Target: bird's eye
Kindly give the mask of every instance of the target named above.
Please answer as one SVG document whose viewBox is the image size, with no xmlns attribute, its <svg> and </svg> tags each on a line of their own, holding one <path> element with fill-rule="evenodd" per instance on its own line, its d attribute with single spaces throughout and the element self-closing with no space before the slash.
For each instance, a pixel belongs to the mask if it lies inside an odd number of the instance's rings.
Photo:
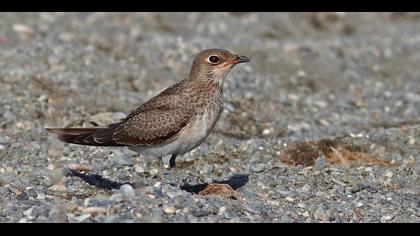
<svg viewBox="0 0 420 236">
<path fill-rule="evenodd" d="M 209 62 L 213 64 L 217 64 L 219 62 L 219 58 L 220 57 L 216 56 L 212 55 L 214 56 L 210 56 L 208 59 Z"/>
</svg>

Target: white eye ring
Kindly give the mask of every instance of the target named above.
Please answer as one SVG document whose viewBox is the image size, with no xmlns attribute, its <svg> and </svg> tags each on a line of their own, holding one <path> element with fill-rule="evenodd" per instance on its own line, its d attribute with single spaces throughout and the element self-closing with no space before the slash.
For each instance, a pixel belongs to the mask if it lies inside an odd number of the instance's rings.
<svg viewBox="0 0 420 236">
<path fill-rule="evenodd" d="M 218 56 L 214 55 L 212 55 L 208 57 L 207 60 L 209 63 L 214 64 L 218 64 L 220 60 Z"/>
</svg>

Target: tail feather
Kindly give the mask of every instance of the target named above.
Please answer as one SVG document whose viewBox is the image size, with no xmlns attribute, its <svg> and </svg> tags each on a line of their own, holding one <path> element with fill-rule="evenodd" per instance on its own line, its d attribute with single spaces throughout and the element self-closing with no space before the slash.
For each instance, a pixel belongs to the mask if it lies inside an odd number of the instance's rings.
<svg viewBox="0 0 420 236">
<path fill-rule="evenodd" d="M 113 135 L 114 131 L 119 124 L 113 124 L 107 127 L 81 128 L 46 128 L 46 130 L 52 133 L 56 134 L 58 139 L 64 142 L 82 145 L 97 146 L 125 146 L 127 145 L 117 143 L 113 139 Z"/>
</svg>

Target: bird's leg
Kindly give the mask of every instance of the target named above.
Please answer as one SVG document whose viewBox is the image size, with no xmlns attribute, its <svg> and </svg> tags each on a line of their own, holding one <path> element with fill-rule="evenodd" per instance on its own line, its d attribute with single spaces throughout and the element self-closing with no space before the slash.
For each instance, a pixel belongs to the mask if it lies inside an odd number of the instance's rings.
<svg viewBox="0 0 420 236">
<path fill-rule="evenodd" d="M 169 167 L 171 167 L 169 169 L 175 168 L 176 166 L 176 160 L 175 162 L 177 154 L 173 154 L 170 159 L 169 165 L 170 163 Z"/>
<path fill-rule="evenodd" d="M 179 181 L 178 183 L 177 173 L 176 162 L 176 158 L 177 154 L 173 154 L 170 159 L 169 164 L 169 169 L 171 170 L 172 174 L 172 176 L 176 185 L 180 186 Z"/>
</svg>

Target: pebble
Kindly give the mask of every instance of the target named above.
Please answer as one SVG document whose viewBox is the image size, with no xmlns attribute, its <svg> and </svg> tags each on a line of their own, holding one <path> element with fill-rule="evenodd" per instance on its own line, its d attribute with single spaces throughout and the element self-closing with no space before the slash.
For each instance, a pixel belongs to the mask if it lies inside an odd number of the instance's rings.
<svg viewBox="0 0 420 236">
<path fill-rule="evenodd" d="M 32 188 L 28 188 L 30 189 L 26 189 L 28 190 L 26 191 L 29 196 L 33 198 L 37 198 L 38 196 L 38 194 L 36 190 Z M 0 185 L 1 187 L 1 183 Z"/>
<path fill-rule="evenodd" d="M 356 184 L 356 185 L 352 187 L 350 191 L 353 193 L 355 193 L 363 190 L 368 188 L 370 187 L 364 184 Z"/>
<path fill-rule="evenodd" d="M 282 216 L 281 215 L 280 222 L 285 223 L 290 222 L 290 220 L 289 216 L 287 216 L 286 214 Z"/>
<path fill-rule="evenodd" d="M 307 184 L 305 184 L 302 188 L 302 192 L 306 192 L 310 191 L 311 187 Z"/>
<path fill-rule="evenodd" d="M 28 194 L 25 192 L 20 193 L 22 194 L 17 195 L 16 199 L 20 201 L 28 200 L 29 198 Z"/>
<path fill-rule="evenodd" d="M 99 214 L 105 214 L 107 213 L 107 209 L 104 207 L 89 207 L 82 209 L 82 212 L 86 214 L 91 214 L 89 215 L 95 216 Z"/>
<path fill-rule="evenodd" d="M 391 183 L 393 175 L 393 173 L 389 171 L 386 172 L 386 173 L 379 176 L 378 179 L 379 183 L 383 184 L 384 185 L 389 185 Z"/>
<path fill-rule="evenodd" d="M 20 223 L 28 223 L 28 220 L 26 218 L 22 218 L 17 222 Z"/>
<path fill-rule="evenodd" d="M 267 129 L 267 128 L 263 130 L 262 133 L 264 136 L 268 135 L 272 133 L 272 130 L 271 129 Z"/>
<path fill-rule="evenodd" d="M 381 216 L 380 221 L 382 223 L 386 223 L 394 218 L 394 216 L 392 215 L 386 215 L 382 217 Z"/>
<path fill-rule="evenodd" d="M 111 195 L 109 199 L 110 200 L 116 202 L 116 203 L 124 201 L 124 195 L 120 193 L 114 193 L 116 194 Z"/>
<path fill-rule="evenodd" d="M 113 151 L 113 154 L 112 159 L 114 162 L 116 164 L 120 166 L 129 166 L 133 165 L 133 161 L 132 160 L 126 153 L 119 151 L 115 150 L 117 151 Z"/>
<path fill-rule="evenodd" d="M 277 192 L 281 195 L 286 196 L 290 194 L 290 191 L 281 190 L 277 190 Z"/>
<path fill-rule="evenodd" d="M 244 205 L 243 208 L 244 210 L 250 213 L 254 214 L 258 213 L 258 209 L 251 205 Z"/>
<path fill-rule="evenodd" d="M 285 199 L 290 202 L 293 202 L 295 200 L 291 197 L 286 197 Z"/>
<path fill-rule="evenodd" d="M 301 202 L 296 205 L 300 208 L 305 208 L 306 206 L 306 204 Z"/>
<path fill-rule="evenodd" d="M 378 188 L 374 187 L 368 187 L 366 190 L 370 193 L 377 193 L 379 191 Z"/>
<path fill-rule="evenodd" d="M 89 204 L 90 206 L 94 206 L 98 207 L 101 206 L 106 206 L 113 203 L 113 200 L 109 199 L 105 198 L 107 197 L 96 196 L 95 198 L 90 199 Z M 110 198 L 113 196 L 112 194 Z"/>
<path fill-rule="evenodd" d="M 214 168 L 212 165 L 204 165 L 202 168 L 202 173 L 206 175 L 210 175 L 212 172 L 213 174 Z"/>
<path fill-rule="evenodd" d="M 53 185 L 49 188 L 54 191 L 63 192 L 67 190 L 66 186 L 65 186 L 62 184 L 57 184 Z"/>
<path fill-rule="evenodd" d="M 251 171 L 254 173 L 259 173 L 264 171 L 266 167 L 266 165 L 261 163 L 256 163 L 258 164 L 254 164 L 250 166 Z"/>
<path fill-rule="evenodd" d="M 77 221 L 80 222 L 85 221 L 85 220 L 90 218 L 91 216 L 91 214 L 84 214 L 82 215 L 81 215 L 77 217 L 73 218 Z"/>
<path fill-rule="evenodd" d="M 121 194 L 122 193 L 125 197 L 130 198 L 132 198 L 136 195 L 134 190 L 132 186 L 128 184 L 125 184 L 120 187 Z"/>
<path fill-rule="evenodd" d="M 315 210 L 314 214 L 314 218 L 322 221 L 329 221 L 331 216 L 331 211 L 327 210 L 326 210 L 321 206 L 320 206 Z"/>
<path fill-rule="evenodd" d="M 139 166 L 135 168 L 135 172 L 138 173 L 145 173 L 145 169 L 143 167 Z"/>
<path fill-rule="evenodd" d="M 28 209 L 24 211 L 23 210 L 23 215 L 24 215 L 29 219 L 33 219 L 34 217 L 33 218 L 32 213 L 34 209 L 34 207 L 32 207 Z"/>
<path fill-rule="evenodd" d="M 412 138 L 414 137 L 409 137 L 408 145 L 409 144 L 410 145 L 414 145 L 416 143 L 416 139 Z"/>
<path fill-rule="evenodd" d="M 176 212 L 176 209 L 173 207 L 164 207 L 163 212 L 167 214 L 172 214 Z"/>
<path fill-rule="evenodd" d="M 165 196 L 164 195 L 161 189 L 159 188 L 155 188 L 153 189 L 153 193 L 157 198 L 161 198 Z"/>
<path fill-rule="evenodd" d="M 169 198 L 173 199 L 177 197 L 178 195 L 178 193 L 176 192 L 168 192 L 166 193 Z"/>
<path fill-rule="evenodd" d="M 343 182 L 342 181 L 335 178 L 331 178 L 332 181 L 337 184 L 341 186 L 345 187 L 347 184 Z"/>
<path fill-rule="evenodd" d="M 28 37 L 32 36 L 34 32 L 32 28 L 26 25 L 22 24 L 14 24 L 12 28 L 13 28 L 14 31 L 27 37 Z"/>
<path fill-rule="evenodd" d="M 196 217 L 202 217 L 208 215 L 210 212 L 206 210 L 202 209 L 198 209 L 192 212 L 192 214 Z"/>
<path fill-rule="evenodd" d="M 218 215 L 221 215 L 225 213 L 226 212 L 226 208 L 227 207 L 223 206 L 221 207 L 220 207 L 218 211 Z"/>
<path fill-rule="evenodd" d="M 315 170 L 319 170 L 323 169 L 326 165 L 326 162 L 324 157 L 320 157 L 315 160 L 314 168 Z"/>
<path fill-rule="evenodd" d="M 154 175 L 158 174 L 159 172 L 159 170 L 155 168 L 152 168 L 150 171 L 151 174 Z"/>
</svg>

